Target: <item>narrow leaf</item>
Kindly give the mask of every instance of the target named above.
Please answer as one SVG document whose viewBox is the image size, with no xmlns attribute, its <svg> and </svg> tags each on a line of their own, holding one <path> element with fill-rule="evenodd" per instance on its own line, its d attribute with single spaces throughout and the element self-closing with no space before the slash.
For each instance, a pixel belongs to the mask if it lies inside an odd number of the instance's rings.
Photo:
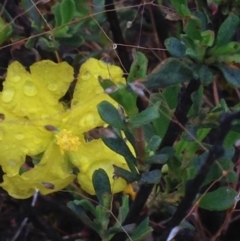
<svg viewBox="0 0 240 241">
<path fill-rule="evenodd" d="M 107 173 L 101 168 L 93 172 L 92 180 L 95 191 L 100 204 L 105 207 L 108 208 L 110 207 L 111 201 L 111 187 L 109 179 Z M 107 197 L 107 201 L 106 199 Z"/>
<path fill-rule="evenodd" d="M 99 114 L 103 121 L 104 121 L 108 124 L 118 129 L 123 130 L 125 127 L 125 125 L 119 114 L 119 113 L 115 107 L 110 103 L 106 101 L 102 101 L 97 107 L 98 111 Z"/>
<path fill-rule="evenodd" d="M 61 22 L 61 24 L 65 24 L 70 22 L 73 18 L 75 14 L 76 8 L 74 0 L 62 0 L 62 1 L 60 5 Z"/>
<path fill-rule="evenodd" d="M 222 24 L 219 29 L 218 32 L 216 40 L 216 46 L 222 46 L 228 43 L 233 37 L 238 27 L 239 23 L 239 17 L 236 15 L 232 13 L 227 17 L 227 18 Z"/>
<path fill-rule="evenodd" d="M 189 81 L 193 78 L 194 78 L 194 74 L 191 68 L 190 68 L 182 62 L 180 60 L 172 58 L 168 58 L 165 62 L 161 68 L 156 72 L 150 75 L 147 79 L 148 80 L 142 83 L 147 87 L 145 88 L 151 89 L 164 88 L 171 85 L 182 83 Z"/>
<path fill-rule="evenodd" d="M 103 142 L 111 149 L 117 153 L 123 156 L 125 159 L 132 173 L 136 173 L 136 169 L 135 167 L 136 163 L 136 159 L 132 153 L 123 139 L 117 136 L 116 138 L 110 138 L 102 137 Z"/>
<path fill-rule="evenodd" d="M 138 51 L 133 50 L 133 58 L 134 60 L 131 66 L 130 72 L 127 79 L 127 82 L 132 82 L 138 79 L 140 79 L 146 76 L 147 69 L 147 65 L 148 61 L 145 55 L 142 53 Z"/>
<path fill-rule="evenodd" d="M 136 128 L 153 121 L 154 120 L 158 118 L 159 118 L 160 114 L 158 108 L 159 110 L 159 105 L 158 103 L 146 109 L 135 116 L 129 119 L 129 123 L 131 123 L 132 127 Z"/>
</svg>

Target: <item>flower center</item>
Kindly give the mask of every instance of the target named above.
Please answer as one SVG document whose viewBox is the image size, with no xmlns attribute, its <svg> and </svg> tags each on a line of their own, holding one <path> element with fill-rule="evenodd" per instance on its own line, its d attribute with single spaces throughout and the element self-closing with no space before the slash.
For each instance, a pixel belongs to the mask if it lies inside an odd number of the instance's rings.
<svg viewBox="0 0 240 241">
<path fill-rule="evenodd" d="M 79 138 L 78 137 L 73 135 L 72 132 L 65 129 L 63 129 L 56 135 L 57 143 L 60 147 L 62 150 L 69 151 L 77 151 L 80 144 Z"/>
</svg>

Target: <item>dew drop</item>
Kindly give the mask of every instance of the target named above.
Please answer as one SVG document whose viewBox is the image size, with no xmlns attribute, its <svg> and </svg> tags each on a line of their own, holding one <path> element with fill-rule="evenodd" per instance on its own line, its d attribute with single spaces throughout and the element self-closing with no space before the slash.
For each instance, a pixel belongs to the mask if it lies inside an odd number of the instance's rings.
<svg viewBox="0 0 240 241">
<path fill-rule="evenodd" d="M 54 83 L 49 83 L 51 84 L 48 84 L 47 88 L 51 91 L 56 91 L 58 88 L 58 84 Z"/>
<path fill-rule="evenodd" d="M 18 140 L 23 140 L 25 136 L 23 135 L 25 134 L 19 133 L 15 135 L 15 138 Z"/>
<path fill-rule="evenodd" d="M 25 83 L 23 91 L 26 96 L 35 96 L 37 94 L 37 90 L 34 84 L 30 81 L 26 81 L 26 83 Z"/>
<path fill-rule="evenodd" d="M 18 75 L 14 76 L 11 80 L 16 83 L 20 81 L 21 79 L 22 78 Z"/>
<path fill-rule="evenodd" d="M 119 178 L 115 173 L 112 178 L 114 179 L 112 180 L 117 180 Z"/>
<path fill-rule="evenodd" d="M 113 47 L 114 50 L 117 49 L 117 43 L 116 45 L 114 42 Z"/>
<path fill-rule="evenodd" d="M 81 76 L 82 79 L 84 80 L 88 80 L 90 77 L 90 72 L 89 71 L 85 71 Z"/>
<path fill-rule="evenodd" d="M 2 92 L 2 97 L 1 97 L 3 102 L 8 103 L 12 101 L 14 97 L 15 91 L 12 89 L 7 89 Z"/>
<path fill-rule="evenodd" d="M 129 28 L 132 26 L 132 21 L 128 21 L 126 25 L 128 29 Z"/>
<path fill-rule="evenodd" d="M 28 148 L 24 147 L 22 147 L 21 150 L 24 154 L 25 152 L 25 154 L 29 152 Z"/>
<path fill-rule="evenodd" d="M 84 115 L 79 122 L 79 124 L 81 127 L 85 127 L 85 128 L 94 126 L 95 122 L 95 116 L 90 113 L 89 113 L 85 115 Z"/>
</svg>

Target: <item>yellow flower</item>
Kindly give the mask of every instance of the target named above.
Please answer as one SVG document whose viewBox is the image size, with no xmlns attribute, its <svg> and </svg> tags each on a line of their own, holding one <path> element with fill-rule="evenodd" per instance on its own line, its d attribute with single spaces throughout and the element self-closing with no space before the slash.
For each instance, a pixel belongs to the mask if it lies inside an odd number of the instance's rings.
<svg viewBox="0 0 240 241">
<path fill-rule="evenodd" d="M 114 101 L 103 91 L 98 81 L 98 76 L 110 79 L 116 83 L 124 81 L 122 69 L 91 58 L 81 66 L 77 83 L 70 108 L 65 110 L 59 100 L 66 92 L 73 77 L 73 70 L 67 63 L 56 64 L 50 61 L 41 61 L 30 67 L 31 74 L 26 71 L 19 63 L 15 62 L 9 66 L 3 91 L 0 95 L 0 109 L 6 118 L 0 123 L 3 132 L 0 149 L 0 162 L 5 173 L 3 182 L 1 186 L 16 198 L 26 198 L 31 196 L 37 188 L 44 195 L 61 189 L 71 183 L 75 176 L 71 172 L 71 164 L 79 169 L 78 180 L 83 190 L 91 194 L 95 193 L 91 180 L 93 172 L 97 169 L 104 168 L 109 177 L 113 193 L 124 190 L 127 184 L 125 180 L 114 177 L 113 164 L 128 169 L 127 165 L 123 157 L 115 153 L 105 146 L 101 139 L 86 142 L 83 135 L 90 130 L 105 124 L 98 115 L 97 106 L 101 101 L 106 100 L 116 105 Z M 45 151 L 41 161 L 31 169 L 19 175 L 19 168 L 24 164 L 26 155 L 33 156 Z M 14 138 L 20 131 L 24 137 L 21 141 Z M 14 162 L 10 165 L 9 156 Z M 10 122 L 15 123 L 13 129 Z M 10 149 L 5 149 L 8 144 Z M 10 145 L 15 145 L 15 149 Z"/>
<path fill-rule="evenodd" d="M 63 105 L 58 100 L 65 94 L 73 78 L 73 69 L 66 63 L 57 64 L 51 61 L 46 60 L 33 64 L 30 68 L 30 73 L 18 62 L 13 62 L 8 68 L 7 76 L 3 86 L 3 90 L 0 94 L 0 163 L 4 172 L 11 176 L 18 174 L 20 167 L 24 164 L 26 155 L 31 156 L 37 155 L 45 150 L 49 142 L 53 136 L 43 127 L 47 124 L 58 126 L 61 122 L 61 118 L 59 118 L 64 111 Z M 51 88 L 55 85 L 56 88 Z"/>
</svg>

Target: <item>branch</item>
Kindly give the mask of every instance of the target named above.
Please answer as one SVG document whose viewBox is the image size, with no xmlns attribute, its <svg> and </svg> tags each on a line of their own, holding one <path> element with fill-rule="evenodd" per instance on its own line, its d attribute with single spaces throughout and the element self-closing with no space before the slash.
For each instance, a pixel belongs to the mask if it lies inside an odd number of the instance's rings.
<svg viewBox="0 0 240 241">
<path fill-rule="evenodd" d="M 192 104 L 191 95 L 193 92 L 197 91 L 200 86 L 200 81 L 194 79 L 188 84 L 187 88 L 183 89 L 180 95 L 180 99 L 177 106 L 173 119 L 170 123 L 168 127 L 167 131 L 160 145 L 159 150 L 167 146 L 173 146 L 173 145 L 177 138 L 183 131 L 182 126 L 185 126 L 188 120 L 187 115 L 190 109 Z M 137 194 L 137 196 L 131 207 L 127 216 L 122 225 L 132 224 L 130 223 L 136 223 L 143 208 L 151 192 L 154 185 L 148 184 L 142 184 Z M 125 234 L 121 233 L 114 237 L 112 241 L 124 240 Z M 157 164 L 152 165 L 150 170 L 161 169 L 163 165 Z M 178 123 L 175 121 L 178 120 Z"/>
<path fill-rule="evenodd" d="M 223 142 L 227 134 L 231 128 L 232 121 L 236 119 L 240 119 L 240 112 L 232 114 L 227 113 L 223 115 L 220 121 L 220 125 L 217 132 L 215 137 L 215 141 L 212 147 L 209 152 L 208 156 L 199 171 L 195 178 L 188 183 L 186 187 L 186 191 L 184 196 L 181 202 L 173 216 L 168 225 L 168 229 L 163 235 L 160 240 L 162 241 L 166 239 L 173 228 L 179 225 L 181 221 L 185 218 L 189 210 L 192 206 L 195 199 L 209 171 L 216 160 L 221 157 L 224 153 Z"/>
<path fill-rule="evenodd" d="M 120 26 L 118 18 L 113 1 L 111 0 L 105 0 L 105 7 L 107 19 L 110 25 L 111 30 L 113 35 L 114 42 L 117 44 L 121 44 L 122 45 L 118 45 L 116 50 L 125 70 L 128 72 L 129 72 L 131 64 L 131 60 L 130 60 L 128 52 L 126 47 L 125 45 L 124 47 L 125 43 Z"/>
</svg>

